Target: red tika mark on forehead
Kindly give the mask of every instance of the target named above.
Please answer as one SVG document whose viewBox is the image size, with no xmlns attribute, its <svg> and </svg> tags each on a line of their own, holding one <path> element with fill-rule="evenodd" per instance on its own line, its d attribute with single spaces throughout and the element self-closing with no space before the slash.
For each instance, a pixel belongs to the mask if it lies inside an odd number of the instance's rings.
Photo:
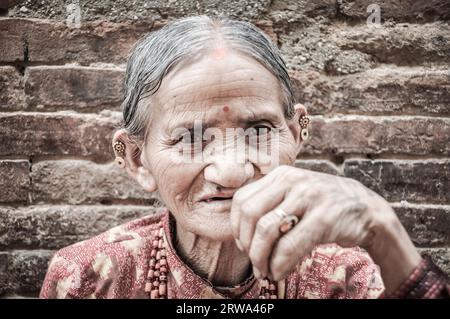
<svg viewBox="0 0 450 319">
<path fill-rule="evenodd" d="M 213 52 L 212 56 L 213 56 L 214 59 L 222 59 L 226 56 L 226 52 L 228 50 L 224 47 L 217 47 Z"/>
<path fill-rule="evenodd" d="M 223 109 L 224 112 L 228 112 L 229 111 L 229 107 L 228 106 L 224 106 Z"/>
</svg>

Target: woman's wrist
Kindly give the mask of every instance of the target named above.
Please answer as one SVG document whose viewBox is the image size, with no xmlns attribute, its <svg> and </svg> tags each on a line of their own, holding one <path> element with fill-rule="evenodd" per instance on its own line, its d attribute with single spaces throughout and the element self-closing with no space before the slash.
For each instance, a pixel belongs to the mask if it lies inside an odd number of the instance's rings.
<svg viewBox="0 0 450 319">
<path fill-rule="evenodd" d="M 415 247 L 405 229 L 397 217 L 392 208 L 383 216 L 377 215 L 383 218 L 376 223 L 374 230 L 374 235 L 370 244 L 366 249 L 376 264 L 380 266 L 381 273 L 386 289 L 386 295 L 394 292 L 410 275 L 419 264 L 422 258 Z"/>
</svg>

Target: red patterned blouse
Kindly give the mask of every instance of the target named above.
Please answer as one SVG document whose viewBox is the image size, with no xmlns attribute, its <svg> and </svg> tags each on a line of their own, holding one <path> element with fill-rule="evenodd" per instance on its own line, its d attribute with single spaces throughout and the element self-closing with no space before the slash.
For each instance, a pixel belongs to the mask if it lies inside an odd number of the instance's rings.
<svg viewBox="0 0 450 319">
<path fill-rule="evenodd" d="M 168 275 L 167 280 L 167 298 L 258 298 L 262 283 L 252 276 L 240 285 L 235 287 L 214 287 L 211 283 L 194 273 L 178 256 L 172 245 L 172 236 L 173 222 L 167 209 L 162 209 L 158 213 L 135 220 L 114 228 L 88 240 L 77 243 L 58 251 L 51 261 L 40 294 L 40 298 L 150 298 L 145 291 L 152 241 L 158 230 L 158 223 L 162 221 L 164 229 L 164 239 L 167 250 Z M 294 299 L 307 298 L 380 298 L 384 292 L 384 287 L 379 270 L 365 251 L 359 248 L 342 248 L 334 244 L 317 246 L 309 256 L 302 258 L 294 270 L 283 280 L 278 283 L 278 297 Z"/>
</svg>

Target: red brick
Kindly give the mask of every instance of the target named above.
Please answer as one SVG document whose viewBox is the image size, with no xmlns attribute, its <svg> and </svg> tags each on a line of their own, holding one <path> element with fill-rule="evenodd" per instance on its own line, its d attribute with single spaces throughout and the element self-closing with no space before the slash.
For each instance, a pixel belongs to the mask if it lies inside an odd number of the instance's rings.
<svg viewBox="0 0 450 319">
<path fill-rule="evenodd" d="M 69 28 L 65 23 L 54 20 L 7 18 L 0 21 L 0 62 L 8 62 L 23 61 L 37 63 L 59 64 L 76 62 L 85 65 L 97 62 L 101 62 L 118 64 L 126 62 L 130 49 L 138 40 L 149 33 L 162 27 L 168 21 L 139 21 L 115 23 L 104 21 L 83 21 L 80 28 Z M 254 23 L 262 29 L 276 42 L 277 38 L 270 20 L 258 20 Z"/>
<path fill-rule="evenodd" d="M 2 9 L 6 9 L 11 8 L 16 5 L 23 1 L 24 0 L 1 0 L 0 3 L 0 8 Z"/>
<path fill-rule="evenodd" d="M 0 296 L 13 293 L 24 294 L 33 294 L 37 296 L 39 291 L 48 267 L 48 264 L 54 252 L 47 250 L 36 250 L 32 251 L 20 250 L 13 250 L 15 251 L 0 252 Z"/>
<path fill-rule="evenodd" d="M 0 111 L 21 110 L 24 108 L 24 98 L 22 78 L 15 68 L 10 66 L 2 66 L 0 69 Z"/>
<path fill-rule="evenodd" d="M 325 115 L 337 113 L 350 114 L 360 114 L 367 115 L 371 114 L 414 115 L 450 115 L 450 75 L 449 70 L 417 67 L 413 68 L 399 67 L 381 67 L 366 72 L 339 77 L 327 77 L 316 72 L 292 72 L 291 75 L 297 100 L 302 102 L 308 107 L 310 114 L 321 114 Z"/>
<path fill-rule="evenodd" d="M 29 62 L 40 63 L 61 63 L 78 62 L 82 64 L 87 64 L 95 62 L 120 63 L 125 63 L 130 48 L 138 39 L 152 30 L 160 27 L 158 21 L 153 27 L 151 23 L 132 24 L 128 23 L 113 23 L 101 21 L 89 22 L 83 22 L 80 29 L 67 27 L 65 23 L 52 20 L 24 19 L 9 18 L 0 20 L 0 56 L 1 62 L 24 61 L 25 57 Z"/>
<path fill-rule="evenodd" d="M 437 62 L 444 63 L 448 62 L 448 57 L 450 50 L 450 27 L 448 23 L 441 21 L 432 23 L 420 24 L 407 23 L 383 25 L 381 28 L 371 28 L 364 24 L 350 27 L 333 26 L 328 30 L 329 34 L 329 41 L 336 43 L 342 49 L 347 50 L 354 49 L 372 55 L 381 63 L 390 63 L 398 65 L 429 65 L 430 62 Z"/>
<path fill-rule="evenodd" d="M 299 168 L 306 169 L 323 173 L 335 175 L 341 175 L 341 174 L 338 168 L 332 163 L 330 161 L 324 160 L 311 159 L 307 160 L 306 160 L 301 159 L 296 161 L 295 166 Z"/>
<path fill-rule="evenodd" d="M 59 249 L 79 241 L 84 240 L 130 220 L 138 218 L 148 214 L 152 214 L 155 210 L 154 206 L 139 206 L 127 205 L 119 206 L 115 205 L 111 206 L 105 205 L 91 206 L 79 205 L 75 206 L 65 205 L 36 205 L 38 206 L 19 207 L 15 208 L 9 207 L 0 207 L 0 249 L 7 249 L 13 247 L 20 247 L 24 249 Z"/>
<path fill-rule="evenodd" d="M 44 66 L 40 67 L 33 67 L 27 68 L 25 79 L 25 92 L 27 96 L 28 109 L 50 110 L 73 109 L 79 111 L 88 111 L 102 109 L 119 109 L 123 98 L 122 86 L 124 72 L 120 69 L 70 66 Z"/>
<path fill-rule="evenodd" d="M 116 113 L 97 115 L 90 114 L 82 115 L 71 113 L 33 113 L 6 113 L 0 114 L 0 156 L 59 156 L 63 155 L 81 157 L 87 157 L 99 161 L 105 161 L 113 159 L 113 153 L 111 145 L 112 133 L 120 122 L 121 117 Z"/>
<path fill-rule="evenodd" d="M 97 164 L 89 161 L 77 160 L 58 160 L 56 161 L 44 161 L 33 163 L 31 172 L 32 184 L 32 200 L 33 204 L 44 203 L 64 203 L 68 204 L 95 203 L 109 204 L 118 202 L 123 203 L 130 203 L 151 204 L 155 198 L 155 194 L 150 194 L 146 191 L 122 169 L 116 166 L 115 163 L 103 164 Z"/>
<path fill-rule="evenodd" d="M 28 196 L 30 188 L 29 167 L 29 162 L 24 160 L 0 160 L 0 202 L 7 203 L 26 203 L 28 200 Z"/>
<path fill-rule="evenodd" d="M 371 0 L 341 0 L 338 5 L 340 14 L 347 17 L 363 19 L 365 20 L 368 16 L 367 7 L 372 4 L 379 4 L 381 11 L 381 18 L 384 20 L 391 18 L 395 19 L 398 21 L 415 21 L 420 22 L 441 19 L 450 19 L 450 5 L 448 1 L 444 0 L 431 0 L 427 1 L 407 0 L 403 1 L 391 0 L 384 0 L 380 2 L 375 2 Z"/>
<path fill-rule="evenodd" d="M 427 205 L 407 204 L 409 203 L 401 204 L 397 203 L 392 205 L 415 245 L 419 247 L 429 247 L 450 246 L 450 206 L 446 205 Z"/>
<path fill-rule="evenodd" d="M 405 200 L 413 202 L 418 202 L 444 204 L 450 204 L 450 161 L 444 160 L 374 160 L 376 161 L 354 159 L 344 161 L 344 174 L 348 177 L 358 180 L 390 201 L 398 201 Z"/>
<path fill-rule="evenodd" d="M 409 117 L 382 117 L 346 116 L 327 118 L 317 116 L 312 118 L 311 137 L 305 144 L 301 152 L 303 154 L 317 155 L 322 154 L 342 155 L 351 154 L 373 154 L 445 156 L 450 154 L 450 119 L 444 118 Z"/>
</svg>

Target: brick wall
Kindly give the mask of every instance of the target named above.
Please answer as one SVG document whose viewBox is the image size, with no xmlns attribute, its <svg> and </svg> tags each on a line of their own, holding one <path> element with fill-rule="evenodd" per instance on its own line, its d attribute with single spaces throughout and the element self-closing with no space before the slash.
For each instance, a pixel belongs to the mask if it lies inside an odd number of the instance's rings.
<svg viewBox="0 0 450 319">
<path fill-rule="evenodd" d="M 380 1 L 322 0 L 170 1 L 81 1 L 81 28 L 67 25 L 67 6 L 71 1 L 9 1 L 0 2 L 0 297 L 32 297 L 37 295 L 50 257 L 55 250 L 94 235 L 122 222 L 151 212 L 158 199 L 140 190 L 127 176 L 113 166 L 110 145 L 111 132 L 120 122 L 121 84 L 128 50 L 137 39 L 149 31 L 159 28 L 171 19 L 198 13 L 213 14 L 220 12 L 255 23 L 269 34 L 282 50 L 290 69 L 298 100 L 304 102 L 313 116 L 312 135 L 298 161 L 298 166 L 355 178 L 382 195 L 391 202 L 417 246 L 430 252 L 440 266 L 450 273 L 450 5 L 447 0 L 384 0 Z M 368 6 L 374 3 L 381 7 L 381 28 L 366 24 Z"/>
</svg>

